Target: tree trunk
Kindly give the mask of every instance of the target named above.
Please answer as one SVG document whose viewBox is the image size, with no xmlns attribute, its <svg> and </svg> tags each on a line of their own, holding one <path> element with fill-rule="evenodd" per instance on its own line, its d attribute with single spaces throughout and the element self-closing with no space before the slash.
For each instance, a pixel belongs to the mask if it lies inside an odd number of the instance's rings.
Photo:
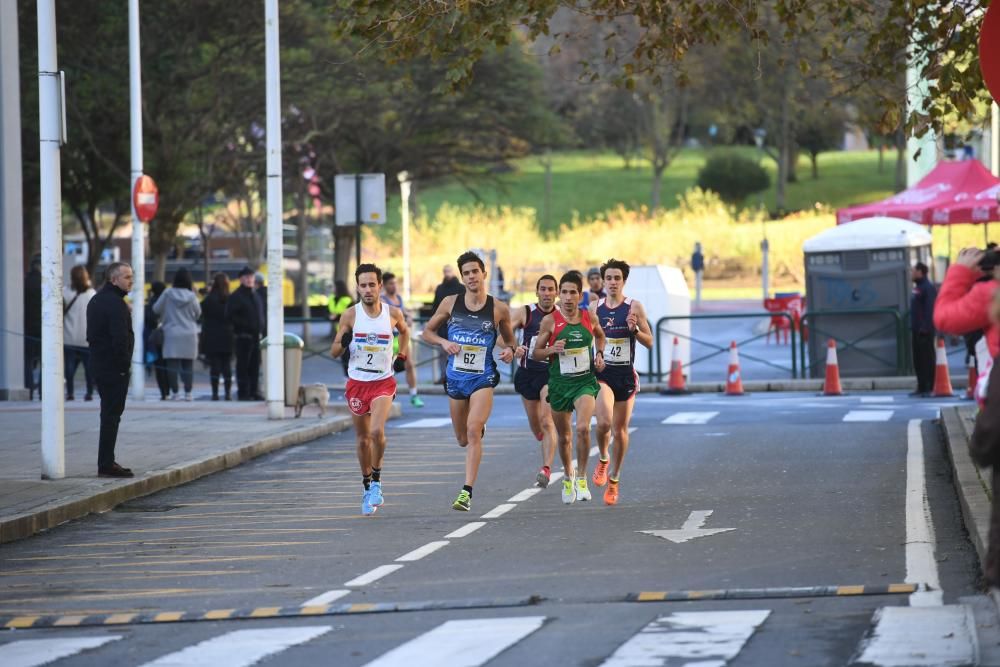
<svg viewBox="0 0 1000 667">
<path fill-rule="evenodd" d="M 819 177 L 818 166 L 818 153 L 811 153 L 810 155 L 811 163 L 812 179 L 816 181 Z"/>
<path fill-rule="evenodd" d="M 335 249 L 334 266 L 334 279 L 347 281 L 351 259 L 354 253 L 355 226 L 334 226 Z"/>
<path fill-rule="evenodd" d="M 665 162 L 654 161 L 653 166 L 653 176 L 651 188 L 651 212 L 658 210 L 661 206 L 662 175 L 665 170 L 666 166 Z"/>
<path fill-rule="evenodd" d="M 786 207 L 786 186 L 788 179 L 789 153 L 789 94 L 786 87 L 782 95 L 780 117 L 780 127 L 778 141 L 779 156 L 776 184 L 775 207 L 779 217 Z"/>
<path fill-rule="evenodd" d="M 546 148 L 546 154 L 542 161 L 545 168 L 543 211 L 543 230 L 548 231 L 551 227 L 551 211 L 552 189 L 552 165 L 551 150 Z"/>
<path fill-rule="evenodd" d="M 157 280 L 165 283 L 166 276 L 165 272 L 166 268 L 167 257 L 168 251 L 164 249 L 154 252 L 154 267 L 152 280 Z"/>
<path fill-rule="evenodd" d="M 901 125 L 896 134 L 896 146 L 897 152 L 895 182 L 895 192 L 899 192 L 905 189 L 906 185 L 906 177 L 905 148 L 906 144 L 904 131 Z"/>
<path fill-rule="evenodd" d="M 884 169 L 884 143 L 880 141 L 878 147 L 878 173 L 883 173 Z"/>
</svg>

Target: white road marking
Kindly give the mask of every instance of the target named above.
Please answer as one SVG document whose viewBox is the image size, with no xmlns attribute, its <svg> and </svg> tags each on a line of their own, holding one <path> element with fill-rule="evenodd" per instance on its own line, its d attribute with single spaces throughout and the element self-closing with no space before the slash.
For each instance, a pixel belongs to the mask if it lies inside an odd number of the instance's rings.
<svg viewBox="0 0 1000 667">
<path fill-rule="evenodd" d="M 735 528 L 723 528 L 707 529 L 701 528 L 712 514 L 713 510 L 691 511 L 689 516 L 680 529 L 674 530 L 655 530 L 635 531 L 640 533 L 647 534 L 662 538 L 678 544 L 686 542 L 699 537 L 704 537 L 735 530 Z"/>
<path fill-rule="evenodd" d="M 402 568 L 403 565 L 390 564 L 378 567 L 349 581 L 345 582 L 345 586 L 353 587 L 364 586 L 388 575 Z"/>
<path fill-rule="evenodd" d="M 550 477 L 549 487 L 550 487 L 556 482 L 562 479 L 565 475 L 565 473 L 561 471 L 557 472 L 553 472 Z"/>
<path fill-rule="evenodd" d="M 99 647 L 107 643 L 121 639 L 120 635 L 111 635 L 96 637 L 71 637 L 28 640 L 20 640 L 0 645 L 0 665 L 7 667 L 34 667 L 47 664 L 63 658 L 71 656 L 81 652 Z"/>
<path fill-rule="evenodd" d="M 595 445 L 589 450 L 589 455 L 590 457 L 597 456 L 599 453 L 599 447 Z"/>
<path fill-rule="evenodd" d="M 706 424 L 719 414 L 719 412 L 678 412 L 666 418 L 661 422 L 662 424 L 683 425 L 697 425 Z"/>
<path fill-rule="evenodd" d="M 842 422 L 884 422 L 889 421 L 895 412 L 891 410 L 852 410 L 844 415 Z"/>
<path fill-rule="evenodd" d="M 512 503 L 521 502 L 529 499 L 543 490 L 537 487 L 525 489 L 512 497 L 507 501 Z"/>
<path fill-rule="evenodd" d="M 207 665 L 224 665 L 228 667 L 247 667 L 260 661 L 266 657 L 283 651 L 291 647 L 311 640 L 330 631 L 331 626 L 305 626 L 299 627 L 265 628 L 234 631 L 198 643 L 145 664 L 143 667 L 203 667 Z"/>
<path fill-rule="evenodd" d="M 873 397 L 861 397 L 859 401 L 863 404 L 884 403 L 894 403 L 894 397 L 890 396 L 875 396 Z"/>
<path fill-rule="evenodd" d="M 439 428 L 443 426 L 451 424 L 452 420 L 449 418 L 424 418 L 399 425 L 397 428 Z"/>
<path fill-rule="evenodd" d="M 482 516 L 483 519 L 492 519 L 497 518 L 508 512 L 517 505 L 510 503 L 499 505 Z"/>
<path fill-rule="evenodd" d="M 725 663 L 738 655 L 749 639 L 770 614 L 770 610 L 750 610 L 745 611 L 693 612 L 679 612 L 659 617 L 625 642 L 603 663 L 601 667 L 633 667 L 637 665 L 648 667 L 671 665 L 687 665 L 703 667 L 724 667 Z M 688 663 L 679 662 L 685 659 L 691 659 Z"/>
<path fill-rule="evenodd" d="M 480 528 L 486 525 L 486 522 L 471 522 L 464 525 L 445 536 L 445 538 L 452 539 L 464 537 L 474 532 Z"/>
<path fill-rule="evenodd" d="M 703 437 L 726 437 L 730 434 L 727 432 L 711 432 L 707 433 L 695 434 L 696 435 L 700 435 Z"/>
<path fill-rule="evenodd" d="M 628 429 L 628 433 L 631 434 L 635 432 L 638 428 L 639 427 L 629 427 Z"/>
<path fill-rule="evenodd" d="M 450 543 L 447 540 L 430 542 L 394 560 L 398 562 L 410 562 L 417 561 L 437 551 Z"/>
<path fill-rule="evenodd" d="M 450 667 L 478 667 L 540 628 L 545 620 L 543 616 L 528 617 L 490 618 L 448 621 L 406 643 L 401 645 L 369 663 L 364 667 L 437 667 L 444 664 Z"/>
<path fill-rule="evenodd" d="M 332 590 L 319 595 L 301 604 L 301 606 L 320 606 L 327 605 L 350 594 L 352 591 L 341 589 Z"/>
<path fill-rule="evenodd" d="M 942 667 L 977 664 L 975 629 L 975 622 L 969 609 L 961 604 L 936 607 L 883 607 L 878 610 L 873 618 L 874 626 L 869 637 L 863 640 L 853 664 L 861 663 L 881 667 Z"/>
<path fill-rule="evenodd" d="M 910 606 L 936 606 L 944 604 L 937 563 L 934 555 L 935 535 L 927 497 L 924 460 L 924 450 L 920 419 L 909 420 L 907 432 L 907 464 L 905 509 L 906 521 L 906 582 L 926 584 L 927 589 L 910 594 Z"/>
</svg>

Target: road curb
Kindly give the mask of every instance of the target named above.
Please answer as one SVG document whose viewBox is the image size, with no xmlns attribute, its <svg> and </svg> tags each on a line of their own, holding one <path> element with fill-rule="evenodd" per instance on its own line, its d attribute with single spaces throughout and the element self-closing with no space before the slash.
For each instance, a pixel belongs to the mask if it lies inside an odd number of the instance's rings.
<svg viewBox="0 0 1000 667">
<path fill-rule="evenodd" d="M 972 406 L 942 409 L 941 422 L 952 467 L 954 482 L 958 492 L 964 522 L 981 564 L 985 561 L 991 506 L 991 491 L 989 475 L 982 472 L 973 462 L 968 453 L 968 442 L 974 419 L 976 409 Z"/>
<path fill-rule="evenodd" d="M 352 423 L 349 416 L 337 416 L 312 425 L 260 439 L 208 457 L 183 462 L 166 469 L 149 471 L 140 477 L 91 494 L 81 493 L 57 500 L 25 513 L 0 518 L 0 544 L 22 539 L 92 513 L 105 512 L 124 502 L 184 484 L 214 473 L 233 468 L 263 455 L 349 429 Z M 401 416 L 401 407 L 393 405 L 392 417 Z"/>
</svg>

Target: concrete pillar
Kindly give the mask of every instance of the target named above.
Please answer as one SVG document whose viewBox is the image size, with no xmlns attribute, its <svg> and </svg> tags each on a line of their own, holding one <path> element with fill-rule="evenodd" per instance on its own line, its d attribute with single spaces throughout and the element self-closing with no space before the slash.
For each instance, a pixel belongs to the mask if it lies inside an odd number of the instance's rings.
<svg viewBox="0 0 1000 667">
<path fill-rule="evenodd" d="M 0 400 L 27 400 L 28 392 L 24 385 L 23 342 L 24 321 L 23 304 L 24 268 L 22 234 L 23 215 L 22 204 L 22 168 L 19 83 L 18 32 L 17 2 L 0 1 Z"/>
</svg>

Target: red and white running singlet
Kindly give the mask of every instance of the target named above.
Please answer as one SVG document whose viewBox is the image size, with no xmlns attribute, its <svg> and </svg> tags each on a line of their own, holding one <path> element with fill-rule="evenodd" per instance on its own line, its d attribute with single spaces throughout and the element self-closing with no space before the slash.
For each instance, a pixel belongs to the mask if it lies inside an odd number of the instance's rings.
<svg viewBox="0 0 1000 667">
<path fill-rule="evenodd" d="M 350 347 L 350 359 L 348 367 L 348 375 L 351 379 L 367 382 L 379 381 L 393 376 L 392 366 L 393 358 L 393 335 L 389 307 L 381 303 L 381 313 L 375 318 L 367 316 L 362 303 L 355 305 L 355 321 L 353 329 L 353 337 Z"/>
</svg>

